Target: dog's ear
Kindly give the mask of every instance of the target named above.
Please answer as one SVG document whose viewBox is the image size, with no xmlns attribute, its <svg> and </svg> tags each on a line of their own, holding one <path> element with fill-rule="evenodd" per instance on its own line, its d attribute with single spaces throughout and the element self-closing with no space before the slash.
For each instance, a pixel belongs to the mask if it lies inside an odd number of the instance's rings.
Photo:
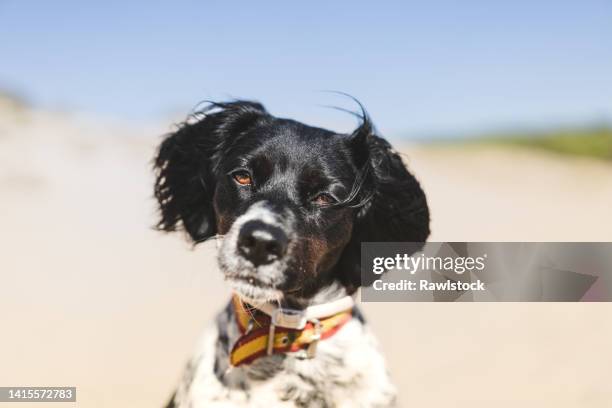
<svg viewBox="0 0 612 408">
<path fill-rule="evenodd" d="M 369 281 L 361 282 L 361 242 L 424 242 L 430 234 L 429 224 L 430 218 L 426 197 L 417 180 L 407 169 L 399 155 L 386 140 L 376 135 L 368 117 L 364 114 L 362 124 L 353 132 L 348 142 L 360 172 L 359 194 L 360 202 L 357 206 L 352 236 L 343 253 L 338 265 L 342 283 L 352 292 L 361 285 L 370 285 Z"/>
<path fill-rule="evenodd" d="M 212 202 L 216 186 L 217 168 L 222 159 L 224 150 L 233 137 L 244 131 L 262 117 L 268 115 L 265 109 L 260 103 L 245 101 L 236 101 L 227 103 L 212 103 L 204 110 L 194 114 L 185 122 L 180 125 L 177 131 L 166 136 L 159 148 L 154 163 L 156 177 L 154 192 L 159 205 L 160 217 L 157 228 L 163 231 L 172 231 L 184 229 L 196 244 L 216 234 L 216 221 Z"/>
</svg>

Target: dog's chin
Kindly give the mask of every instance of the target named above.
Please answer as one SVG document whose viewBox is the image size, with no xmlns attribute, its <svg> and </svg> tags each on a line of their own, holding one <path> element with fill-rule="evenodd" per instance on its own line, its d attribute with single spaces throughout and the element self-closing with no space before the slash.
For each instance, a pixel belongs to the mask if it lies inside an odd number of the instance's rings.
<svg viewBox="0 0 612 408">
<path fill-rule="evenodd" d="M 228 282 L 235 293 L 254 302 L 275 302 L 283 300 L 283 291 L 277 288 L 283 282 L 283 278 L 286 274 L 286 263 L 277 261 L 265 265 L 255 266 L 249 261 L 240 256 L 232 246 L 227 247 L 231 241 L 224 239 L 224 248 L 220 251 L 219 258 L 219 264 L 225 278 Z"/>
<path fill-rule="evenodd" d="M 268 302 L 275 302 L 280 301 L 283 297 L 283 292 L 277 289 L 257 283 L 252 279 L 232 278 L 228 278 L 229 283 L 233 291 L 240 296 L 255 302 L 259 302 L 263 303 Z"/>
</svg>

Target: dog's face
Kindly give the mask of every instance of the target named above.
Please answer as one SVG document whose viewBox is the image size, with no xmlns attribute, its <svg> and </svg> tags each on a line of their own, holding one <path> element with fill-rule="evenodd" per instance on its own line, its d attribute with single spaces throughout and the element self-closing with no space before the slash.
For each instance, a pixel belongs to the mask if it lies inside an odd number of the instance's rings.
<svg viewBox="0 0 612 408">
<path fill-rule="evenodd" d="M 156 161 L 157 176 L 156 191 L 162 214 L 159 228 L 169 231 L 181 225 L 196 243 L 217 234 L 223 237 L 219 255 L 221 269 L 236 291 L 246 297 L 257 300 L 305 299 L 337 280 L 351 293 L 360 285 L 359 254 L 361 241 L 424 241 L 428 235 L 429 217 L 425 197 L 417 182 L 384 140 L 374 135 L 365 114 L 363 124 L 352 134 L 338 134 L 285 119 L 274 118 L 260 105 L 249 101 L 213 105 L 208 111 L 196 116 L 194 123 L 185 124 L 162 143 Z"/>
<path fill-rule="evenodd" d="M 213 205 L 218 233 L 224 236 L 219 258 L 222 269 L 237 291 L 251 298 L 278 298 L 287 293 L 301 293 L 317 286 L 319 282 L 328 278 L 327 274 L 337 262 L 352 233 L 354 208 L 339 204 L 348 201 L 355 180 L 359 171 L 345 136 L 306 126 L 292 121 L 275 119 L 253 124 L 248 130 L 238 135 L 220 160 L 219 174 L 213 199 Z"/>
</svg>

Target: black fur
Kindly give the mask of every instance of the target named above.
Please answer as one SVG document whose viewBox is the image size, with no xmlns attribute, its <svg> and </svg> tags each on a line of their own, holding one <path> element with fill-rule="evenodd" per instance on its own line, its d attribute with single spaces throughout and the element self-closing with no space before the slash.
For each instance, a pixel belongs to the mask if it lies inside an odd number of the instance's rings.
<svg viewBox="0 0 612 408">
<path fill-rule="evenodd" d="M 360 243 L 367 241 L 425 241 L 429 234 L 429 213 L 425 195 L 416 179 L 406 168 L 400 157 L 384 139 L 377 135 L 366 113 L 362 109 L 360 126 L 350 134 L 342 135 L 270 115 L 260 103 L 246 101 L 234 101 L 226 103 L 212 103 L 205 109 L 195 114 L 164 140 L 159 149 L 154 165 L 156 172 L 155 195 L 159 203 L 161 218 L 157 226 L 162 231 L 185 230 L 196 244 L 216 234 L 226 234 L 233 222 L 255 202 L 264 199 L 281 209 L 289 210 L 297 219 L 297 236 L 307 242 L 320 240 L 319 244 L 301 248 L 302 253 L 293 255 L 308 260 L 289 268 L 293 286 L 279 288 L 306 298 L 331 281 L 341 282 L 350 294 L 360 286 Z M 256 181 L 248 190 L 236 185 L 227 173 L 236 167 L 247 167 Z M 312 196 L 320 191 L 333 195 L 335 202 L 328 205 L 313 205 Z"/>
<path fill-rule="evenodd" d="M 226 103 L 212 103 L 208 108 L 194 114 L 186 121 L 180 125 L 177 131 L 167 136 L 160 146 L 154 165 L 156 173 L 155 194 L 161 208 L 161 219 L 157 225 L 158 229 L 165 231 L 174 231 L 179 224 L 196 243 L 216 234 L 216 223 L 212 203 L 217 178 L 216 169 L 226 147 L 232 140 L 232 136 L 238 134 L 260 117 L 267 114 L 261 103 L 238 101 Z M 220 110 L 211 114 L 207 113 L 216 107 Z"/>
</svg>

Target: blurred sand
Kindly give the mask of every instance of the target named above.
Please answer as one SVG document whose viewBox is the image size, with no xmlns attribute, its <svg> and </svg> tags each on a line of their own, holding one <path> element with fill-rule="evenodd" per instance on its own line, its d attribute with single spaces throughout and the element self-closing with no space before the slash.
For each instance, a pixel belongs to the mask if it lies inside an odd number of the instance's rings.
<svg viewBox="0 0 612 408">
<path fill-rule="evenodd" d="M 77 385 L 79 407 L 159 407 L 167 400 L 202 328 L 227 299 L 228 292 L 216 268 L 213 246 L 207 244 L 194 250 L 178 236 L 164 236 L 151 230 L 154 218 L 149 161 L 162 130 L 111 125 L 54 114 L 8 109 L 0 103 L 0 316 L 0 385 Z M 612 364 L 612 305 L 608 304 L 368 304 L 363 307 L 382 344 L 405 407 L 610 407 L 612 388 L 609 377 Z M 551 241 L 612 241 L 612 165 L 523 150 L 504 150 L 488 147 L 453 147 L 405 146 L 406 159 L 428 193 L 432 214 L 432 240 Z"/>
</svg>

